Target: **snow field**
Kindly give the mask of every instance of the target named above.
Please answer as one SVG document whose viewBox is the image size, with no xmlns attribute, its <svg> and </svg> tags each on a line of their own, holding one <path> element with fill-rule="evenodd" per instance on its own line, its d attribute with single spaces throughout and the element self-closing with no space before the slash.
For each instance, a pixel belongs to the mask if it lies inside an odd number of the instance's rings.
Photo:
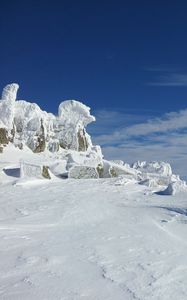
<svg viewBox="0 0 187 300">
<path fill-rule="evenodd" d="M 59 180 L 54 181 L 41 180 L 20 182 L 16 185 L 3 185 L 0 190 L 0 230 L 1 250 L 0 273 L 0 298 L 8 300 L 27 299 L 61 299 L 65 300 L 78 299 L 100 300 L 109 299 L 139 299 L 144 300 L 153 299 L 164 300 L 187 299 L 187 262 L 186 251 L 187 247 L 186 234 L 187 217 L 186 202 L 186 194 L 182 193 L 175 196 L 162 196 L 151 194 L 151 189 L 133 182 L 123 186 L 115 185 L 116 179 Z"/>
</svg>

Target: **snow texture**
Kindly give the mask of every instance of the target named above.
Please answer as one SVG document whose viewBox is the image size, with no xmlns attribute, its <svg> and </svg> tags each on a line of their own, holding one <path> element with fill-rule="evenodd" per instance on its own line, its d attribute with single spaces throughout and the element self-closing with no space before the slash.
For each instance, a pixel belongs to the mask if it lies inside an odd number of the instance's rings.
<svg viewBox="0 0 187 300">
<path fill-rule="evenodd" d="M 90 178 L 94 179 L 99 178 L 99 175 L 97 171 L 94 167 L 84 166 L 72 166 L 74 167 L 70 168 L 68 175 L 69 178 L 80 179 L 92 179 Z"/>
<path fill-rule="evenodd" d="M 70 179 L 63 180 L 54 176 L 51 181 L 29 178 L 19 179 L 14 171 L 19 165 L 20 156 L 31 163 L 36 164 L 36 159 L 41 159 L 41 154 L 34 154 L 30 151 L 15 149 L 10 144 L 1 156 L 0 167 L 0 238 L 1 242 L 0 249 L 1 253 L 0 268 L 0 298 L 4 300 L 32 300 L 39 299 L 52 300 L 56 299 L 71 300 L 80 300 L 84 299 L 93 300 L 136 300 L 183 300 L 187 298 L 187 281 L 186 230 L 187 218 L 186 201 L 187 191 L 165 197 L 152 193 L 152 188 L 138 184 L 134 181 L 123 177 L 117 178 L 76 180 Z M 9 172 L 4 173 L 2 169 L 8 170 L 9 165 Z M 49 163 L 53 161 L 48 157 Z M 57 166 L 57 161 L 53 163 Z"/>
</svg>

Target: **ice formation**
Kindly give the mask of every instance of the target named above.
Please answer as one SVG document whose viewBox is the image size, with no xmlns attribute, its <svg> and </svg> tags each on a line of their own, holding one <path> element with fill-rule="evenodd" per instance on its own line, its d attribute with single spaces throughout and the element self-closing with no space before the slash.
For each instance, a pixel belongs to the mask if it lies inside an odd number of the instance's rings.
<svg viewBox="0 0 187 300">
<path fill-rule="evenodd" d="M 8 85 L 3 89 L 2 96 L 2 100 L 0 100 L 0 126 L 1 128 L 5 128 L 11 130 L 13 127 L 14 112 L 15 106 L 15 102 L 18 88 L 19 88 L 18 84 L 13 83 Z"/>
<path fill-rule="evenodd" d="M 3 89 L 2 98 L 0 105 L 0 128 L 6 128 L 9 139 L 13 139 L 14 144 L 21 148 L 26 145 L 34 152 L 43 152 L 46 150 L 53 152 L 57 152 L 61 149 L 68 149 L 85 152 L 92 147 L 91 137 L 86 133 L 86 127 L 90 122 L 95 121 L 94 117 L 90 115 L 90 108 L 80 102 L 73 100 L 69 100 L 62 102 L 59 106 L 59 114 L 57 117 L 50 113 L 41 110 L 37 104 L 21 100 L 16 101 L 16 95 L 19 87 L 18 84 L 9 84 Z"/>
<path fill-rule="evenodd" d="M 90 108 L 83 104 L 77 101 L 73 100 L 68 100 L 63 102 L 59 106 L 59 113 L 58 126 L 60 127 L 60 131 L 58 136 L 63 148 L 67 148 L 80 151 L 85 151 L 92 145 L 90 137 L 86 132 L 85 128 L 91 122 L 95 121 L 95 117 L 90 114 Z"/>
<path fill-rule="evenodd" d="M 167 163 L 163 162 L 136 162 L 131 166 L 121 160 L 116 160 L 110 161 L 104 160 L 100 146 L 93 146 L 91 138 L 86 131 L 86 126 L 91 122 L 95 121 L 95 117 L 90 114 L 90 108 L 78 101 L 74 100 L 67 100 L 60 103 L 58 110 L 58 116 L 42 111 L 38 105 L 24 100 L 16 100 L 16 97 L 19 85 L 15 83 L 7 85 L 3 90 L 2 97 L 0 101 L 0 153 L 3 153 L 6 145 L 10 144 L 15 146 L 19 149 L 25 151 L 29 150 L 32 153 L 38 153 L 40 154 L 38 163 L 34 164 L 26 163 L 22 162 L 20 170 L 23 177 L 42 177 L 51 178 L 50 171 L 55 176 L 65 178 L 105 178 L 118 177 L 117 185 L 124 185 L 128 182 L 137 182 L 150 188 L 167 187 L 165 193 L 174 193 L 185 186 L 180 178 L 172 174 L 171 166 Z"/>
<path fill-rule="evenodd" d="M 172 171 L 171 167 L 169 163 L 161 162 L 157 162 L 155 161 L 151 162 L 141 161 L 143 162 L 137 161 L 139 162 L 135 162 L 132 166 L 133 168 L 142 172 L 143 173 L 154 173 L 158 174 L 162 176 L 170 176 L 172 175 Z"/>
</svg>

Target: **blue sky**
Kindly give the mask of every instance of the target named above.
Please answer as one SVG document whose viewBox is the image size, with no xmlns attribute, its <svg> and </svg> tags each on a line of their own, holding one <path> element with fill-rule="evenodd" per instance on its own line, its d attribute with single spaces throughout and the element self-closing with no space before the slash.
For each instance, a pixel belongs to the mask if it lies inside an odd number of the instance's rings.
<svg viewBox="0 0 187 300">
<path fill-rule="evenodd" d="M 88 131 L 94 136 L 94 141 L 102 145 L 105 156 L 111 158 L 121 158 L 127 161 L 138 159 L 144 159 L 148 160 L 157 159 L 170 161 L 176 170 L 185 176 L 185 167 L 187 160 L 186 149 L 187 109 L 187 63 L 186 59 L 187 47 L 186 37 L 187 27 L 187 3 L 183 1 L 127 1 L 33 1 L 5 1 L 1 4 L 0 15 L 0 35 L 1 39 L 0 62 L 0 88 L 11 82 L 18 82 L 21 87 L 17 98 L 36 102 L 45 110 L 55 113 L 60 102 L 66 99 L 78 99 L 92 108 L 92 113 L 96 115 L 98 121 L 89 127 Z"/>
</svg>

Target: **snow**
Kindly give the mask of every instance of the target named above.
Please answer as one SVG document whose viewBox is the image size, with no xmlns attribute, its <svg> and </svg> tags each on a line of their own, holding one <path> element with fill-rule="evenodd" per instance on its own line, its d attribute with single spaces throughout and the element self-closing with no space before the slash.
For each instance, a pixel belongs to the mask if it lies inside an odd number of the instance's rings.
<svg viewBox="0 0 187 300">
<path fill-rule="evenodd" d="M 16 100 L 17 92 L 19 88 L 19 85 L 17 83 L 14 83 L 6 85 L 4 89 L 3 90 L 2 95 L 2 99 L 5 101 L 15 102 Z"/>
<path fill-rule="evenodd" d="M 2 100 L 0 100 L 0 127 L 3 128 L 7 128 L 10 130 L 12 129 L 14 116 L 14 110 L 16 97 L 19 86 L 19 85 L 14 83 L 8 85 L 3 89 L 2 96 Z"/>
<path fill-rule="evenodd" d="M 161 194 L 166 195 L 175 195 L 175 194 L 183 191 L 187 191 L 187 186 L 185 181 L 179 180 L 177 181 L 171 182 L 166 189 L 160 192 Z"/>
<path fill-rule="evenodd" d="M 90 114 L 90 108 L 78 101 L 74 100 L 65 100 L 67 101 L 63 101 L 59 106 L 58 114 L 60 119 L 62 119 L 62 122 L 67 123 L 78 125 L 82 127 L 85 127 L 90 123 L 94 121 L 95 121 L 95 117 L 91 115 Z"/>
<path fill-rule="evenodd" d="M 63 142 L 64 144 L 68 146 L 68 148 L 75 150 L 79 150 L 79 144 L 77 134 L 79 133 L 84 140 L 84 135 L 86 139 L 84 143 L 84 149 L 88 148 L 85 146 L 91 147 L 92 143 L 89 135 L 86 133 L 85 128 L 88 124 L 94 121 L 95 121 L 95 117 L 91 115 L 90 114 L 90 108 L 78 101 L 74 100 L 67 100 L 62 102 L 59 106 L 59 121 L 58 119 L 59 125 L 61 130 L 59 134 L 59 139 L 64 141 Z"/>
<path fill-rule="evenodd" d="M 187 246 L 186 235 L 187 213 L 186 207 L 187 191 L 183 190 L 172 196 L 155 195 L 151 186 L 139 185 L 137 180 L 131 179 L 132 175 L 122 175 L 118 178 L 92 179 L 63 179 L 54 176 L 51 180 L 31 178 L 20 179 L 18 172 L 20 156 L 26 161 L 35 164 L 41 164 L 47 157 L 27 151 L 14 148 L 9 145 L 1 157 L 0 167 L 1 171 L 0 180 L 0 238 L 1 242 L 0 279 L 0 298 L 4 300 L 29 300 L 42 299 L 49 300 L 58 299 L 69 300 L 74 299 L 103 300 L 107 299 L 130 300 L 136 299 L 147 300 L 166 300 L 187 299 L 187 259 L 186 252 Z M 59 160 L 54 161 L 48 157 L 48 166 L 57 174 L 65 171 L 67 161 L 63 160 L 61 165 Z"/>
<path fill-rule="evenodd" d="M 133 178 L 137 178 L 139 171 L 135 170 L 137 169 L 132 168 L 127 164 L 122 165 L 121 162 L 119 165 L 118 161 L 116 164 L 114 161 L 111 161 L 103 160 L 103 164 L 104 172 L 103 176 L 104 178 L 113 177 L 117 177 L 121 175 L 132 175 Z"/>
<path fill-rule="evenodd" d="M 13 141 L 3 147 L 3 153 L 0 153 L 0 275 L 0 300 L 33 300 L 37 299 L 54 300 L 178 300 L 187 299 L 187 243 L 186 236 L 187 214 L 187 184 L 177 175 L 172 174 L 171 166 L 164 162 L 136 162 L 132 166 L 122 161 L 106 161 L 99 146 L 93 146 L 90 138 L 85 129 L 86 125 L 95 119 L 90 114 L 90 109 L 83 104 L 74 100 L 66 101 L 60 104 L 58 117 L 41 110 L 38 105 L 21 100 L 15 102 L 18 86 L 13 84 L 5 88 L 0 106 L 0 125 L 11 133 L 13 122 L 16 128 Z M 31 145 L 40 140 L 44 137 L 47 147 L 41 152 L 33 153 Z"/>
<path fill-rule="evenodd" d="M 70 168 L 68 175 L 69 178 L 80 179 L 89 179 L 93 178 L 94 179 L 99 178 L 99 175 L 96 169 L 96 168 L 88 166 L 74 166 Z"/>
<path fill-rule="evenodd" d="M 9 130 L 8 137 L 12 139 L 14 144 L 22 149 L 26 145 L 34 152 L 43 152 L 48 149 L 52 152 L 57 152 L 63 149 L 68 149 L 85 152 L 93 146 L 91 139 L 86 130 L 86 126 L 91 122 L 95 121 L 95 117 L 90 114 L 90 108 L 78 101 L 74 100 L 66 100 L 59 105 L 59 115 L 57 116 L 42 110 L 40 108 L 36 103 L 32 103 L 24 100 L 16 100 L 16 96 L 19 85 L 17 84 L 9 84 L 3 89 L 2 98 L 0 102 L 0 128 L 6 128 Z M 43 141 L 42 146 L 40 146 L 40 141 Z"/>
<path fill-rule="evenodd" d="M 137 161 L 139 162 L 135 162 L 132 166 L 134 168 L 141 171 L 142 172 L 151 173 L 155 173 L 159 174 L 163 176 L 170 176 L 172 175 L 172 171 L 171 167 L 169 163 L 161 162 L 157 162 L 155 161 L 151 162 L 141 161 L 143 162 Z"/>
</svg>

